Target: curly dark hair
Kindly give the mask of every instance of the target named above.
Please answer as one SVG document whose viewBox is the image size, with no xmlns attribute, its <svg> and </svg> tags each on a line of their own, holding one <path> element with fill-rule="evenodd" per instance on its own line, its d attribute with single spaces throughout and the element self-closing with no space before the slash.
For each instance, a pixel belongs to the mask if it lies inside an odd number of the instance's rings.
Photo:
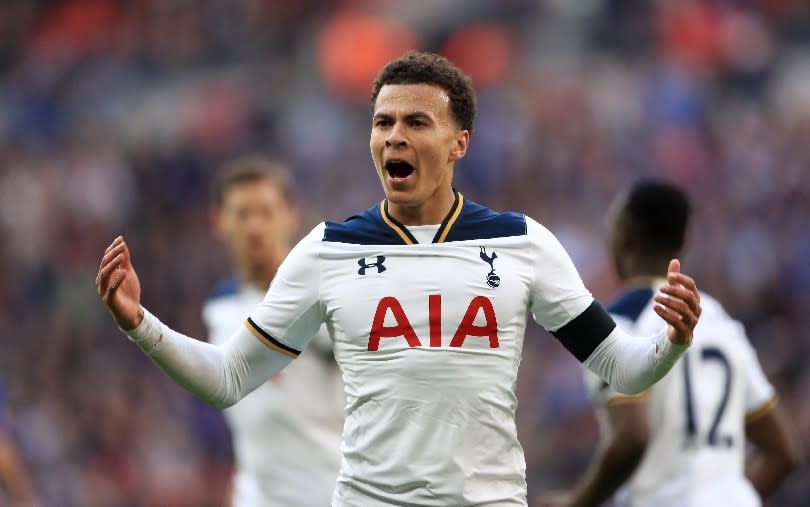
<svg viewBox="0 0 810 507">
<path fill-rule="evenodd" d="M 388 63 L 378 74 L 373 84 L 371 96 L 372 109 L 383 85 L 396 84 L 428 84 L 435 85 L 446 91 L 450 100 L 450 113 L 461 129 L 467 130 L 472 134 L 476 111 L 476 99 L 471 79 L 445 57 L 434 53 L 411 51 L 399 58 Z"/>
</svg>

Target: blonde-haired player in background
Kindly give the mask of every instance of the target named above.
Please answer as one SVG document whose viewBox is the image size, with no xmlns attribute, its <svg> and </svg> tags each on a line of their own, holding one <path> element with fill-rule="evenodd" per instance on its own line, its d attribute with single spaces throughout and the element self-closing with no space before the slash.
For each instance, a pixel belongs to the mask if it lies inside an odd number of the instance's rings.
<svg viewBox="0 0 810 507">
<path fill-rule="evenodd" d="M 306 507 L 329 504 L 340 465 L 340 444 L 345 398 L 339 369 L 334 360 L 331 341 L 323 328 L 295 363 L 224 412 L 231 431 L 236 462 L 231 498 L 232 507 Z M 224 165 L 216 174 L 213 189 L 212 223 L 215 233 L 227 248 L 235 274 L 216 287 L 202 310 L 211 343 L 222 344 L 261 301 L 279 266 L 286 256 L 299 223 L 297 210 L 291 201 L 288 173 L 281 166 L 265 158 L 252 156 L 234 160 Z"/>
<path fill-rule="evenodd" d="M 623 395 L 586 370 L 586 384 L 595 404 L 602 437 L 600 445 L 587 472 L 572 491 L 546 494 L 538 503 L 543 507 L 597 507 L 615 493 L 617 506 L 648 507 L 757 507 L 795 467 L 799 456 L 777 407 L 777 395 L 765 376 L 742 325 L 730 317 L 717 300 L 701 292 L 703 312 L 694 332 L 694 343 L 681 362 L 647 392 L 637 396 Z M 690 209 L 686 195 L 678 187 L 655 181 L 641 181 L 616 200 L 610 218 L 610 248 L 616 270 L 626 289 L 608 309 L 618 324 L 636 335 L 659 327 L 659 317 L 652 311 L 653 295 L 664 279 L 656 275 L 667 260 L 680 254 L 684 243 Z M 746 464 L 746 443 L 753 444 L 751 455 Z"/>
</svg>

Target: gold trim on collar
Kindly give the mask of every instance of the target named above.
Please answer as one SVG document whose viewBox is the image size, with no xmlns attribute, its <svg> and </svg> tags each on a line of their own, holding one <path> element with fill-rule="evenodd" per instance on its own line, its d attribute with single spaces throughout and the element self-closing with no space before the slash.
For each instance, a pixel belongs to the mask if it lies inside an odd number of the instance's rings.
<svg viewBox="0 0 810 507">
<path fill-rule="evenodd" d="M 394 230 L 407 245 L 412 245 L 414 243 L 406 232 L 399 226 L 391 220 L 386 213 L 385 200 L 380 202 L 380 209 L 381 215 L 386 224 Z"/>
<path fill-rule="evenodd" d="M 446 224 L 444 225 L 440 235 L 436 242 L 437 243 L 443 243 L 448 235 L 451 229 L 457 220 L 460 215 L 464 202 L 464 198 L 462 194 L 458 191 L 458 197 L 455 210 L 452 210 L 450 217 Z"/>
</svg>

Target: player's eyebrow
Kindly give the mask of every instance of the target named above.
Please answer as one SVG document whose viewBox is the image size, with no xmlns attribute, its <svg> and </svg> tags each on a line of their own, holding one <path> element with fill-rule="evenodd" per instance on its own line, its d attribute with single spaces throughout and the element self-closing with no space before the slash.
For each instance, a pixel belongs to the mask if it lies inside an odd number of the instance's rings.
<svg viewBox="0 0 810 507">
<path fill-rule="evenodd" d="M 426 112 L 422 111 L 416 111 L 405 114 L 403 120 L 406 121 L 418 120 L 429 121 L 433 121 L 433 117 Z M 375 112 L 372 118 L 374 120 L 380 119 L 391 120 L 394 118 L 394 115 L 384 112 Z"/>
<path fill-rule="evenodd" d="M 417 120 L 432 121 L 432 116 L 425 112 L 421 111 L 415 111 L 405 115 L 405 121 Z"/>
</svg>

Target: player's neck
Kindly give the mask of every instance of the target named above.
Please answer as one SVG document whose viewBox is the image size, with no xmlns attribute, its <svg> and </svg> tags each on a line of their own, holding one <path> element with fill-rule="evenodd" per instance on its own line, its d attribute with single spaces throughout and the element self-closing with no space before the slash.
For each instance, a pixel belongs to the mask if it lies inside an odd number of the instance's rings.
<svg viewBox="0 0 810 507">
<path fill-rule="evenodd" d="M 261 290 L 266 290 L 272 281 L 281 263 L 288 253 L 287 249 L 278 252 L 271 260 L 253 265 L 241 265 L 239 271 L 239 276 L 245 284 L 255 287 Z"/>
<path fill-rule="evenodd" d="M 623 284 L 629 287 L 649 286 L 657 280 L 666 278 L 667 270 L 667 260 L 654 259 L 656 260 L 646 260 L 643 262 L 634 263 L 630 266 L 626 266 L 624 275 L 622 279 Z"/>
<path fill-rule="evenodd" d="M 388 213 L 394 218 L 402 224 L 407 226 L 430 225 L 441 224 L 444 220 L 452 208 L 456 198 L 455 193 L 451 187 L 444 189 L 438 190 L 435 194 L 419 205 L 411 206 L 395 203 L 388 200 Z"/>
</svg>

